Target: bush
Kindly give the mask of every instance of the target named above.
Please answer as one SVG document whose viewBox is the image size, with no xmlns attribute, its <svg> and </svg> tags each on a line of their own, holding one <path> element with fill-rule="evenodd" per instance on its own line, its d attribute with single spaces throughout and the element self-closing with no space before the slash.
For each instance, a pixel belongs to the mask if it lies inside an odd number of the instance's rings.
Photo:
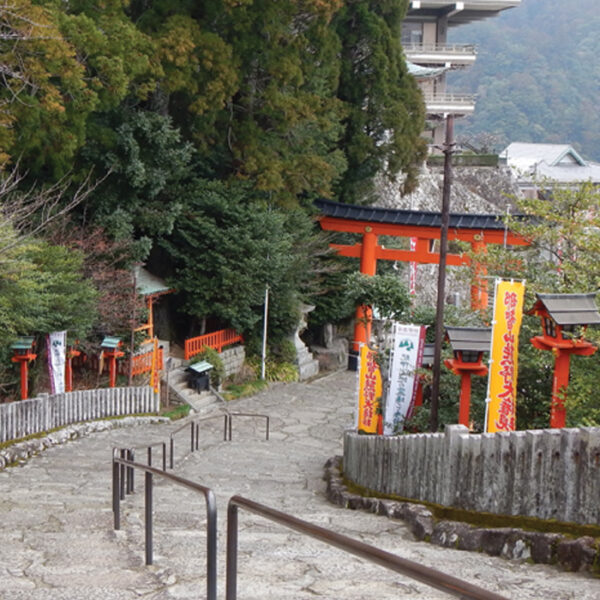
<svg viewBox="0 0 600 600">
<path fill-rule="evenodd" d="M 205 346 L 201 352 L 201 353 L 192 359 L 191 364 L 197 363 L 203 361 L 210 363 L 213 367 L 209 374 L 210 380 L 210 384 L 217 389 L 225 376 L 225 370 L 223 362 L 219 353 L 215 349 Z"/>
</svg>

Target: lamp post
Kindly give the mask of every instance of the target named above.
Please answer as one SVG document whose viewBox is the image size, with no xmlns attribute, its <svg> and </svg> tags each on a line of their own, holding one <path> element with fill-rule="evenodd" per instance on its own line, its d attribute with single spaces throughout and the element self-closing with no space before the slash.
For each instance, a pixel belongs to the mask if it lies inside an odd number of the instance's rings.
<svg viewBox="0 0 600 600">
<path fill-rule="evenodd" d="M 450 205 L 450 195 L 452 180 L 452 155 L 454 151 L 453 128 L 454 115 L 447 115 L 446 120 L 446 136 L 443 151 L 445 156 L 444 165 L 444 176 L 442 198 L 440 242 L 438 280 L 435 329 L 433 376 L 431 392 L 430 419 L 430 431 L 437 432 L 438 426 L 439 389 L 441 369 L 441 350 L 443 338 L 446 266 Z"/>
<path fill-rule="evenodd" d="M 461 376 L 461 391 L 460 395 L 458 423 L 467 427 L 470 425 L 470 413 L 471 379 L 472 375 L 486 376 L 489 370 L 483 363 L 483 353 L 489 351 L 491 338 L 491 328 L 447 327 L 446 334 L 454 353 L 454 358 L 445 360 L 444 364 L 455 374 Z"/>
<path fill-rule="evenodd" d="M 538 300 L 527 313 L 540 316 L 543 331 L 542 335 L 531 338 L 532 345 L 538 349 L 552 351 L 555 357 L 555 363 L 553 379 L 550 428 L 563 428 L 566 424 L 565 398 L 569 380 L 571 355 L 592 355 L 598 348 L 583 337 L 587 326 L 600 324 L 600 317 L 595 302 L 595 293 L 587 294 L 537 294 Z"/>
</svg>

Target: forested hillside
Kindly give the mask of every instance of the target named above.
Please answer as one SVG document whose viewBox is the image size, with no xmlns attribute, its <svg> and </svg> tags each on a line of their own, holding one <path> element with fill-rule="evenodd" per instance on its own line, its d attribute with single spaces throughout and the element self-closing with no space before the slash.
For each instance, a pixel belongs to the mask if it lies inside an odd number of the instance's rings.
<svg viewBox="0 0 600 600">
<path fill-rule="evenodd" d="M 458 133 L 487 133 L 497 135 L 499 148 L 513 141 L 557 143 L 570 143 L 587 158 L 600 160 L 600 119 L 597 112 L 600 99 L 600 12 L 597 0 L 523 0 L 521 6 L 504 12 L 499 17 L 450 30 L 450 41 L 478 44 L 478 58 L 473 68 L 451 75 L 452 89 L 476 92 L 478 97 L 475 115 L 460 122 L 457 128 Z"/>
<path fill-rule="evenodd" d="M 7 347 L 18 334 L 39 336 L 62 328 L 91 346 L 107 334 L 129 338 L 130 329 L 145 316 L 131 302 L 132 266 L 141 262 L 178 292 L 171 306 L 178 337 L 197 333 L 208 320 L 215 327 L 235 327 L 251 343 L 260 327 L 265 286 L 271 288 L 270 339 L 282 339 L 297 323 L 299 301 L 316 301 L 329 289 L 319 274 L 333 269 L 318 262 L 327 245 L 312 220 L 312 199 L 324 196 L 344 201 L 369 202 L 375 174 L 407 175 L 394 185 L 411 188 L 426 147 L 420 137 L 425 116 L 421 96 L 402 59 L 399 34 L 407 0 L 198 0 L 101 0 L 0 0 L 0 232 L 0 371 L 14 380 Z"/>
</svg>

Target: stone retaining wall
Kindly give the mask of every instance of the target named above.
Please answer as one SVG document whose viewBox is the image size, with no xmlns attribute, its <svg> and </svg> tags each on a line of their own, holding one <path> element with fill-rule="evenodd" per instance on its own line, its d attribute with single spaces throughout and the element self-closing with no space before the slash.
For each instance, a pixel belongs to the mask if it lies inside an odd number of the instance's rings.
<svg viewBox="0 0 600 600">
<path fill-rule="evenodd" d="M 160 407 L 158 395 L 148 386 L 141 387 L 129 387 L 85 390 L 53 395 L 44 394 L 32 399 L 18 401 L 0 405 L 0 443 L 47 431 L 70 424 L 108 417 L 158 412 Z"/>
<path fill-rule="evenodd" d="M 462 522 L 436 519 L 431 510 L 421 504 L 395 501 L 373 497 L 364 497 L 349 491 L 344 484 L 341 474 L 341 457 L 333 457 L 325 464 L 325 478 L 327 482 L 327 497 L 333 503 L 352 510 L 364 510 L 393 519 L 403 520 L 416 539 L 430 542 L 435 545 L 462 550 L 482 552 L 492 556 L 500 556 L 507 559 L 526 560 L 536 563 L 553 564 L 570 571 L 590 571 L 600 574 L 600 539 L 587 536 L 574 537 L 561 534 L 530 531 L 509 527 L 494 528 L 486 527 L 478 527 Z"/>
<path fill-rule="evenodd" d="M 493 434 L 470 434 L 463 425 L 446 426 L 445 433 L 392 436 L 366 436 L 347 431 L 344 437 L 344 476 L 358 485 L 380 493 L 474 511 L 511 515 L 520 515 L 583 524 L 600 525 L 600 428 L 525 431 Z"/>
<path fill-rule="evenodd" d="M 226 377 L 239 372 L 245 360 L 245 347 L 242 345 L 222 349 L 224 350 L 219 355 L 223 363 Z"/>
</svg>

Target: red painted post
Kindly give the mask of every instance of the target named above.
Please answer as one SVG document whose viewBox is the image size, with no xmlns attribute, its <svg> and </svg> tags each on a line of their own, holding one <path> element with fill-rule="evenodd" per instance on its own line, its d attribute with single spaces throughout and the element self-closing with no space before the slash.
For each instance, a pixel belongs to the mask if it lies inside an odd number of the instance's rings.
<svg viewBox="0 0 600 600">
<path fill-rule="evenodd" d="M 564 352 L 559 349 L 556 354 L 553 383 L 550 419 L 550 428 L 564 428 L 566 425 L 566 409 L 564 404 L 564 400 L 569 381 L 570 367 L 570 352 Z"/>
<path fill-rule="evenodd" d="M 485 278 L 487 271 L 481 264 L 476 262 L 475 265 L 475 273 L 474 282 L 471 288 L 471 309 L 480 311 L 488 309 L 489 295 L 487 289 L 487 282 Z M 485 242 L 480 240 L 472 243 L 471 245 L 473 253 L 482 254 L 487 254 L 487 248 Z"/>
<path fill-rule="evenodd" d="M 371 276 L 375 275 L 376 271 L 376 261 L 377 235 L 372 232 L 371 226 L 366 226 L 361 248 L 360 269 L 361 273 Z M 366 306 L 359 306 L 356 312 L 354 334 L 354 342 L 353 351 L 359 352 L 361 344 L 367 344 L 370 340 L 372 317 L 372 311 L 370 307 Z"/>
<path fill-rule="evenodd" d="M 116 384 L 116 357 L 114 353 L 110 353 L 109 358 L 109 385 L 112 389 Z"/>
<path fill-rule="evenodd" d="M 459 424 L 469 427 L 470 417 L 470 407 L 471 385 L 471 374 L 468 372 L 461 372 L 461 389 L 459 403 L 459 418 L 458 420 Z"/>
<path fill-rule="evenodd" d="M 28 398 L 28 360 L 27 359 L 23 360 L 20 360 L 20 373 L 21 395 L 21 399 L 24 400 Z"/>
</svg>

